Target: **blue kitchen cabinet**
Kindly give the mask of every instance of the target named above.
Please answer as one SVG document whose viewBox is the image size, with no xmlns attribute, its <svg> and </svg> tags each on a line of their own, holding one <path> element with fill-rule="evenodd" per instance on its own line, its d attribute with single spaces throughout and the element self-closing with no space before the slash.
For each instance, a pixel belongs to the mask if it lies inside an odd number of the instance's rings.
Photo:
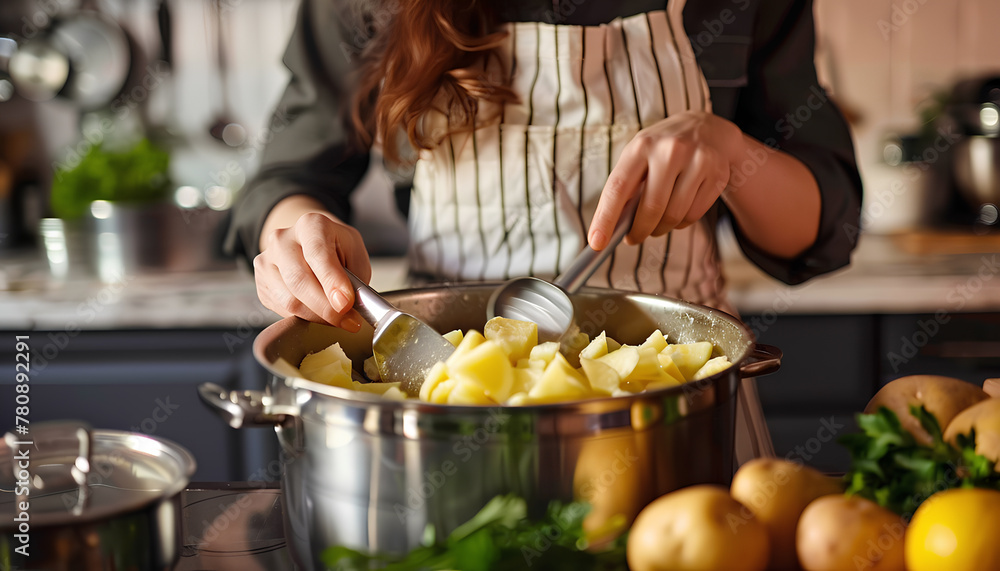
<svg viewBox="0 0 1000 571">
<path fill-rule="evenodd" d="M 229 389 L 262 389 L 268 377 L 251 355 L 251 343 L 256 333 L 239 335 L 230 330 L 199 329 L 193 330 L 153 329 L 149 330 L 39 331 L 29 331 L 31 350 L 29 422 L 35 424 L 46 421 L 73 419 L 85 421 L 96 428 L 122 430 L 167 438 L 191 450 L 199 465 L 192 481 L 243 481 L 251 479 L 277 479 L 276 438 L 268 428 L 233 430 L 200 400 L 197 389 L 201 383 L 212 382 Z M 14 375 L 0 377 L 0 402 L 10 404 L 0 407 L 0 427 L 7 431 L 14 425 Z M 9 343 L 0 344 L 0 360 L 14 368 L 14 337 L 27 332 L 8 332 Z"/>
</svg>

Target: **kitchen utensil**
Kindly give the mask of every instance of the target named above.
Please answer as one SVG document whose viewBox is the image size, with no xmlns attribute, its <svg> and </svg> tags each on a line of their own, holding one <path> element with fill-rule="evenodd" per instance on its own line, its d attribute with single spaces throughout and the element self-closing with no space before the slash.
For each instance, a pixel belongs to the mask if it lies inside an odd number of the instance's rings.
<svg viewBox="0 0 1000 571">
<path fill-rule="evenodd" d="M 1000 204 L 1000 137 L 994 136 L 973 135 L 957 141 L 954 150 L 954 171 L 955 181 L 962 197 L 974 208 L 981 211 L 985 207 L 992 207 L 993 213 Z"/>
<path fill-rule="evenodd" d="M 29 434 L 20 437 L 8 432 L 0 443 L 0 560 L 12 564 L 15 569 L 71 569 L 83 571 L 114 569 L 161 571 L 173 568 L 180 555 L 180 508 L 178 499 L 195 468 L 195 460 L 184 448 L 165 440 L 135 433 L 106 430 L 92 430 L 79 422 L 32 424 Z M 26 543 L 30 546 L 26 558 L 14 550 Z M 21 509 L 21 502 L 28 502 L 28 511 Z M 22 468 L 31 476 L 22 479 Z M 16 519 L 26 512 L 28 519 Z"/>
<path fill-rule="evenodd" d="M 226 33 L 227 23 L 220 5 L 221 0 L 210 0 L 214 14 L 217 70 L 221 100 L 221 109 L 209 129 L 210 135 L 217 140 L 231 147 L 241 147 L 247 138 L 246 129 L 236 120 L 232 116 L 229 98 L 229 66 L 227 56 L 227 37 Z"/>
<path fill-rule="evenodd" d="M 382 382 L 399 382 L 401 390 L 412 396 L 417 396 L 426 374 L 435 363 L 446 360 L 454 351 L 455 347 L 437 331 L 419 319 L 396 308 L 349 270 L 345 269 L 355 289 L 355 308 L 362 317 L 375 328 L 372 343 L 372 350 Z"/>
<path fill-rule="evenodd" d="M 600 251 L 594 250 L 588 243 L 567 269 L 551 283 L 534 277 L 522 277 L 508 281 L 495 290 L 488 303 L 487 318 L 496 316 L 533 322 L 538 325 L 538 342 L 561 340 L 571 329 L 574 319 L 574 309 L 568 294 L 575 294 L 614 250 L 631 228 L 641 195 L 636 195 L 625 205 L 607 246 Z"/>
<path fill-rule="evenodd" d="M 208 384 L 200 386 L 201 397 L 235 425 L 274 425 L 282 450 L 282 486 L 288 543 L 301 570 L 322 570 L 321 553 L 331 546 L 400 553 L 421 545 L 426 525 L 432 523 L 441 538 L 472 516 L 497 494 L 514 493 L 526 498 L 530 514 L 543 513 L 550 500 L 586 499 L 601 513 L 622 513 L 628 519 L 655 497 L 686 485 L 707 482 L 727 484 L 732 478 L 736 391 L 742 377 L 771 373 L 780 365 L 780 350 L 755 343 L 748 328 L 724 312 L 659 296 L 585 287 L 572 296 L 581 330 L 593 336 L 602 331 L 621 342 L 639 344 L 657 327 L 676 342 L 713 341 L 735 366 L 694 383 L 620 397 L 525 407 L 447 406 L 412 400 L 398 401 L 304 380 L 288 364 L 297 365 L 304 356 L 338 342 L 358 368 L 371 353 L 370 330 L 357 333 L 286 317 L 262 331 L 254 341 L 254 356 L 273 376 L 265 391 L 230 392 Z M 489 298 L 498 284 L 478 283 L 384 293 L 389 304 L 420 317 L 438 330 L 482 328 Z"/>
<path fill-rule="evenodd" d="M 99 108 L 111 102 L 123 89 L 129 76 L 133 60 L 132 48 L 126 33 L 115 21 L 96 11 L 84 10 L 56 20 L 43 34 L 22 43 L 10 58 L 9 73 L 16 90 L 26 98 L 38 101 L 48 100 L 58 95 L 87 110 Z"/>
</svg>

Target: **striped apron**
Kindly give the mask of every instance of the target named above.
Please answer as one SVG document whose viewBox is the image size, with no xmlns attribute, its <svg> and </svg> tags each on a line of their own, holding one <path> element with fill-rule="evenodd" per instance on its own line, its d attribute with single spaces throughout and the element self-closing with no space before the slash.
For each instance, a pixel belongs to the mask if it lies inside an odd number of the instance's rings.
<svg viewBox="0 0 1000 571">
<path fill-rule="evenodd" d="M 448 118 L 442 113 L 429 113 L 421 127 L 442 144 L 421 152 L 415 167 L 409 213 L 411 273 L 438 281 L 504 280 L 528 274 L 550 279 L 565 270 L 585 244 L 588 228 L 607 178 L 624 147 L 639 130 L 683 110 L 711 110 L 709 91 L 682 25 L 683 0 L 669 0 L 666 10 L 638 14 L 598 26 L 557 25 L 531 22 L 507 23 L 508 36 L 497 56 L 466 72 L 508 80 L 519 101 L 502 106 L 481 104 L 472 130 L 443 137 Z M 733 312 L 726 299 L 715 236 L 717 214 L 714 208 L 697 224 L 633 245 L 620 244 L 587 285 L 660 294 Z"/>
</svg>

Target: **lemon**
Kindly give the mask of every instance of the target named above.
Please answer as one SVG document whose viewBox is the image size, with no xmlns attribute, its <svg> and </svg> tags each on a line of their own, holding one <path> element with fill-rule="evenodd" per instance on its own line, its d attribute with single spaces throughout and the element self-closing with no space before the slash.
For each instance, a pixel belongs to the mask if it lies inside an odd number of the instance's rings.
<svg viewBox="0 0 1000 571">
<path fill-rule="evenodd" d="M 919 507 L 911 520 L 905 536 L 905 559 L 908 571 L 976 571 L 990 569 L 1000 569 L 1000 544 L 994 532 L 1000 527 L 1000 492 L 982 489 L 951 489 L 934 494 Z"/>
</svg>

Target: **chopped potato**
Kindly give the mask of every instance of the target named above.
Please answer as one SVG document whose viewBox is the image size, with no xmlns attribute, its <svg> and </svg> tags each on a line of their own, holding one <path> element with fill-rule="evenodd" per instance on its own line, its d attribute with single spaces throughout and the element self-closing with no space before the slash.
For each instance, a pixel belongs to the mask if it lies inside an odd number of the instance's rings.
<svg viewBox="0 0 1000 571">
<path fill-rule="evenodd" d="M 715 348 L 711 342 L 671 344 L 660 330 L 655 330 L 638 346 L 622 344 L 602 332 L 591 340 L 584 332 L 576 335 L 572 344 L 552 342 L 538 343 L 536 324 L 496 317 L 487 323 L 482 334 L 475 330 L 450 332 L 444 335 L 457 348 L 448 359 L 433 366 L 421 385 L 419 399 L 425 402 L 455 405 L 499 405 L 516 406 L 625 395 L 671 387 L 713 375 L 731 366 L 727 356 L 712 357 Z M 334 344 L 303 359 L 298 370 L 303 378 L 398 400 L 407 398 L 396 383 L 359 383 L 351 379 L 352 364 L 339 344 Z M 374 358 L 367 358 L 362 366 L 369 379 L 379 380 Z"/>
<path fill-rule="evenodd" d="M 535 346 L 530 352 L 530 359 L 536 359 L 544 361 L 547 365 L 559 352 L 559 344 L 555 342 L 546 342 Z"/>
<path fill-rule="evenodd" d="M 654 349 L 657 354 L 668 346 L 668 342 L 659 329 L 656 329 L 639 347 L 650 347 Z"/>
<path fill-rule="evenodd" d="M 660 353 L 665 353 L 671 357 L 675 363 L 685 379 L 691 379 L 696 372 L 711 358 L 714 347 L 712 343 L 708 342 L 698 342 L 694 343 L 669 345 Z"/>
<path fill-rule="evenodd" d="M 471 330 L 465 334 L 448 360 L 454 359 L 462 354 L 471 350 L 486 341 L 485 337 L 480 332 L 473 330 Z"/>
<path fill-rule="evenodd" d="M 657 355 L 657 359 L 664 374 L 672 378 L 678 384 L 686 381 L 685 377 L 671 356 L 661 352 Z"/>
<path fill-rule="evenodd" d="M 456 378 L 454 387 L 450 392 L 447 398 L 447 403 L 457 405 L 494 405 L 499 403 L 488 396 L 481 385 L 471 380 L 457 380 Z"/>
<path fill-rule="evenodd" d="M 456 329 L 442 335 L 444 338 L 457 347 L 461 342 L 465 334 L 460 330 Z"/>
<path fill-rule="evenodd" d="M 499 344 L 491 340 L 487 340 L 473 348 L 457 356 L 450 357 L 447 361 L 449 376 L 461 382 L 470 382 L 480 387 L 489 398 L 496 402 L 502 402 L 510 396 L 514 378 L 513 369 L 509 361 L 508 355 Z"/>
<path fill-rule="evenodd" d="M 308 355 L 300 363 L 299 369 L 302 374 L 303 378 L 325 384 L 350 388 L 352 382 L 351 373 L 351 362 L 339 343 L 335 343 L 322 350 Z"/>
<path fill-rule="evenodd" d="M 620 387 L 621 381 L 621 377 L 613 367 L 597 359 L 586 358 L 581 356 L 581 366 L 583 371 L 590 383 L 593 390 L 609 394 L 613 394 Z"/>
<path fill-rule="evenodd" d="M 591 395 L 590 385 L 580 372 L 573 368 L 561 353 L 557 353 L 553 359 L 546 368 L 541 377 L 528 393 L 529 398 L 535 403 L 550 403 L 585 398 Z"/>
<path fill-rule="evenodd" d="M 608 345 L 605 332 L 602 331 L 599 335 L 592 340 L 585 348 L 581 350 L 580 355 L 581 363 L 583 359 L 596 359 L 608 354 Z"/>
<path fill-rule="evenodd" d="M 443 362 L 438 361 L 427 374 L 424 381 L 421 386 L 419 394 L 420 399 L 426 401 L 433 402 L 431 396 L 436 387 L 448 379 L 447 365 Z"/>
<path fill-rule="evenodd" d="M 711 376 L 728 368 L 731 364 L 726 356 L 719 356 L 708 360 L 701 368 L 696 371 L 690 380 L 699 380 Z"/>
<path fill-rule="evenodd" d="M 623 344 L 620 348 L 610 352 L 598 360 L 612 367 L 619 375 L 623 380 L 628 378 L 633 372 L 639 361 L 640 357 L 638 349 L 634 347 Z"/>
<path fill-rule="evenodd" d="M 363 368 L 365 376 L 372 381 L 376 382 L 381 380 L 381 377 L 374 355 L 365 360 L 363 364 Z"/>
<path fill-rule="evenodd" d="M 658 358 L 658 353 L 654 346 L 647 346 L 643 345 L 636 349 L 639 357 L 635 366 L 629 374 L 623 379 L 627 381 L 634 381 L 642 383 L 659 382 L 673 380 L 661 367 Z"/>
<path fill-rule="evenodd" d="M 501 317 L 491 318 L 484 326 L 484 334 L 485 338 L 498 344 L 509 358 L 512 365 L 522 358 L 528 357 L 531 349 L 538 344 L 538 329 L 535 323 Z"/>
</svg>

